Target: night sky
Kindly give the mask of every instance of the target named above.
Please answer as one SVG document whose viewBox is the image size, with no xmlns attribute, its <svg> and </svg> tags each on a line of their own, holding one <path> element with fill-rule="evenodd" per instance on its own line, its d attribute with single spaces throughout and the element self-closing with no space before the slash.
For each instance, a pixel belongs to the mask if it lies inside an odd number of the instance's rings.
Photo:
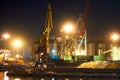
<svg viewBox="0 0 120 80">
<path fill-rule="evenodd" d="M 53 24 L 54 26 L 53 33 L 57 33 L 61 30 L 59 30 L 66 21 L 73 21 L 75 24 L 79 16 L 79 14 L 82 14 L 85 4 L 85 0 L 1 0 L 0 3 L 0 23 L 0 33 L 7 32 L 11 34 L 11 36 L 21 36 L 27 40 L 29 43 L 29 41 L 31 42 L 38 38 L 40 36 L 45 23 L 45 21 L 47 6 L 48 2 L 52 3 L 51 4 L 53 17 Z M 112 31 L 120 31 L 120 0 L 90 0 L 89 13 L 88 11 L 87 20 L 87 26 L 88 35 L 94 35 L 92 36 L 100 35 L 104 35 L 111 32 Z"/>
</svg>

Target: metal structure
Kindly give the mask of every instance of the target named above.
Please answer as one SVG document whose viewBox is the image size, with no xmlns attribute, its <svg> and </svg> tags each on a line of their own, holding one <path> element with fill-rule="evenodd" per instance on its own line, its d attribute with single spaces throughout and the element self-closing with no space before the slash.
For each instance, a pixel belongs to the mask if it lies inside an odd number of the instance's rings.
<svg viewBox="0 0 120 80">
<path fill-rule="evenodd" d="M 43 35 L 42 33 L 43 37 L 43 43 L 42 52 L 39 52 L 39 54 L 43 53 L 42 57 L 41 54 L 36 62 L 34 69 L 34 71 L 44 71 L 48 69 L 51 70 L 55 68 L 55 66 L 51 60 L 50 62 L 49 53 L 50 53 L 49 50 L 50 52 L 49 47 L 49 43 L 50 33 L 53 27 L 52 20 L 52 15 L 51 6 L 49 3 L 48 6 L 46 18 L 45 25 L 43 31 Z M 63 55 L 69 56 L 73 54 L 72 52 L 76 52 L 75 51 L 77 48 L 77 30 L 72 36 L 70 40 L 68 42 L 65 40 L 64 45 L 63 44 L 62 48 L 65 48 L 63 52 L 65 54 Z M 80 32 L 83 33 L 84 37 L 83 35 L 82 40 L 83 38 L 86 39 L 86 30 L 85 25 L 86 17 L 88 12 L 89 0 L 85 0 L 87 1 L 85 7 L 84 12 L 83 10 L 83 15 L 79 17 L 75 25 L 76 27 L 76 29 L 80 29 L 79 33 Z M 45 64 L 47 67 L 44 67 Z M 64 40 L 64 39 L 66 38 L 62 39 Z M 86 47 L 86 44 L 85 45 Z"/>
<path fill-rule="evenodd" d="M 47 14 L 44 28 L 43 33 L 43 42 L 44 40 L 43 44 L 44 42 L 42 49 L 41 47 L 42 51 L 43 52 L 38 53 L 40 54 L 37 61 L 36 62 L 34 67 L 34 71 L 40 71 L 53 70 L 55 67 L 54 63 L 50 60 L 49 55 L 49 40 L 50 32 L 53 27 L 52 22 L 52 15 L 51 6 L 52 5 L 48 4 Z M 45 64 L 46 67 L 44 67 Z"/>
<path fill-rule="evenodd" d="M 76 26 L 75 30 L 76 28 L 75 33 L 72 34 L 74 35 L 71 35 L 69 40 L 66 40 L 64 35 L 63 37 L 62 35 L 62 40 L 63 38 L 62 43 L 62 47 L 63 45 L 61 52 L 61 53 L 65 53 L 61 55 L 63 56 L 76 55 L 76 50 L 80 48 L 81 47 L 84 49 L 86 54 L 87 54 L 87 35 L 86 24 L 86 20 L 88 12 L 90 0 L 86 0 L 85 7 L 81 16 L 81 13 L 75 24 L 75 28 Z M 79 37 L 81 41 L 80 42 L 78 46 L 78 39 Z M 84 40 L 84 44 L 82 43 Z M 79 36 L 78 34 L 79 32 Z M 77 31 L 78 30 L 80 31 Z"/>
<path fill-rule="evenodd" d="M 84 36 L 85 34 L 84 40 L 85 38 L 85 53 L 87 53 L 87 35 L 86 24 L 86 20 L 88 13 L 89 6 L 90 2 L 90 0 L 86 0 L 86 2 L 85 7 L 83 12 L 82 19 L 80 27 L 80 31 L 81 31 Z"/>
<path fill-rule="evenodd" d="M 48 43 L 49 45 L 49 40 L 50 32 L 53 27 L 52 20 L 52 15 L 51 6 L 52 5 L 48 4 L 48 7 L 46 19 L 45 26 L 43 31 L 44 41 L 45 53 L 48 54 L 49 52 L 49 46 Z"/>
</svg>

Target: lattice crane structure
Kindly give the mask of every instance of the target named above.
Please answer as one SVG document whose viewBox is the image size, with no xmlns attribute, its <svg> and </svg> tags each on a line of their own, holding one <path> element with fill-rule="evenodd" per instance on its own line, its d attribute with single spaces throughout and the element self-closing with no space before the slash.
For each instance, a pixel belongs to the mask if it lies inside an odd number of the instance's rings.
<svg viewBox="0 0 120 80">
<path fill-rule="evenodd" d="M 52 15 L 51 6 L 49 3 L 48 6 L 46 18 L 45 24 L 43 32 L 42 36 L 43 34 L 43 44 L 44 42 L 42 50 L 44 52 L 40 53 L 39 52 L 39 57 L 35 64 L 34 69 L 34 71 L 41 72 L 39 71 L 43 71 L 43 72 L 47 70 L 52 70 L 53 71 L 55 67 L 54 63 L 50 60 L 49 55 L 49 43 L 50 31 L 51 31 L 53 27 L 52 20 Z M 46 67 L 43 66 L 46 65 Z"/>
</svg>

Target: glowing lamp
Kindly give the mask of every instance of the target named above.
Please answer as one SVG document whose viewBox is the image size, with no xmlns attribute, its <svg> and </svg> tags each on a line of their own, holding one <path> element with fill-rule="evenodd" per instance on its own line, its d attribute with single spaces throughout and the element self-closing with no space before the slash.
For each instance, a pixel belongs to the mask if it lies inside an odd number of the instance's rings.
<svg viewBox="0 0 120 80">
<path fill-rule="evenodd" d="M 117 41 L 119 39 L 119 35 L 117 34 L 113 34 L 111 37 L 112 40 Z"/>
<path fill-rule="evenodd" d="M 63 28 L 66 33 L 72 32 L 73 30 L 73 25 L 69 23 L 63 26 L 65 27 Z"/>
</svg>

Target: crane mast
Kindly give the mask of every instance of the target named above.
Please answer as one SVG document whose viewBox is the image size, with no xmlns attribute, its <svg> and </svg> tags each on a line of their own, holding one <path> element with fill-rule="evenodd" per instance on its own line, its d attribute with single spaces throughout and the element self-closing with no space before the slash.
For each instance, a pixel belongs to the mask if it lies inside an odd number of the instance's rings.
<svg viewBox="0 0 120 80">
<path fill-rule="evenodd" d="M 52 5 L 48 4 L 47 14 L 46 17 L 45 26 L 43 31 L 44 43 L 45 50 L 45 54 L 48 54 L 49 52 L 49 42 L 50 32 L 53 27 L 52 20 L 52 15 L 51 6 Z"/>
<path fill-rule="evenodd" d="M 42 52 L 39 53 L 39 57 L 35 64 L 34 69 L 35 72 L 40 71 L 46 72 L 44 71 L 49 70 L 53 70 L 55 67 L 54 63 L 50 60 L 49 55 L 49 43 L 50 31 L 51 31 L 53 27 L 52 20 L 52 15 L 51 6 L 52 5 L 48 4 L 47 12 L 45 24 L 42 35 L 43 35 L 43 40 L 44 38 L 43 42 L 44 44 L 43 45 Z M 48 66 L 45 68 L 44 65 Z"/>
</svg>

